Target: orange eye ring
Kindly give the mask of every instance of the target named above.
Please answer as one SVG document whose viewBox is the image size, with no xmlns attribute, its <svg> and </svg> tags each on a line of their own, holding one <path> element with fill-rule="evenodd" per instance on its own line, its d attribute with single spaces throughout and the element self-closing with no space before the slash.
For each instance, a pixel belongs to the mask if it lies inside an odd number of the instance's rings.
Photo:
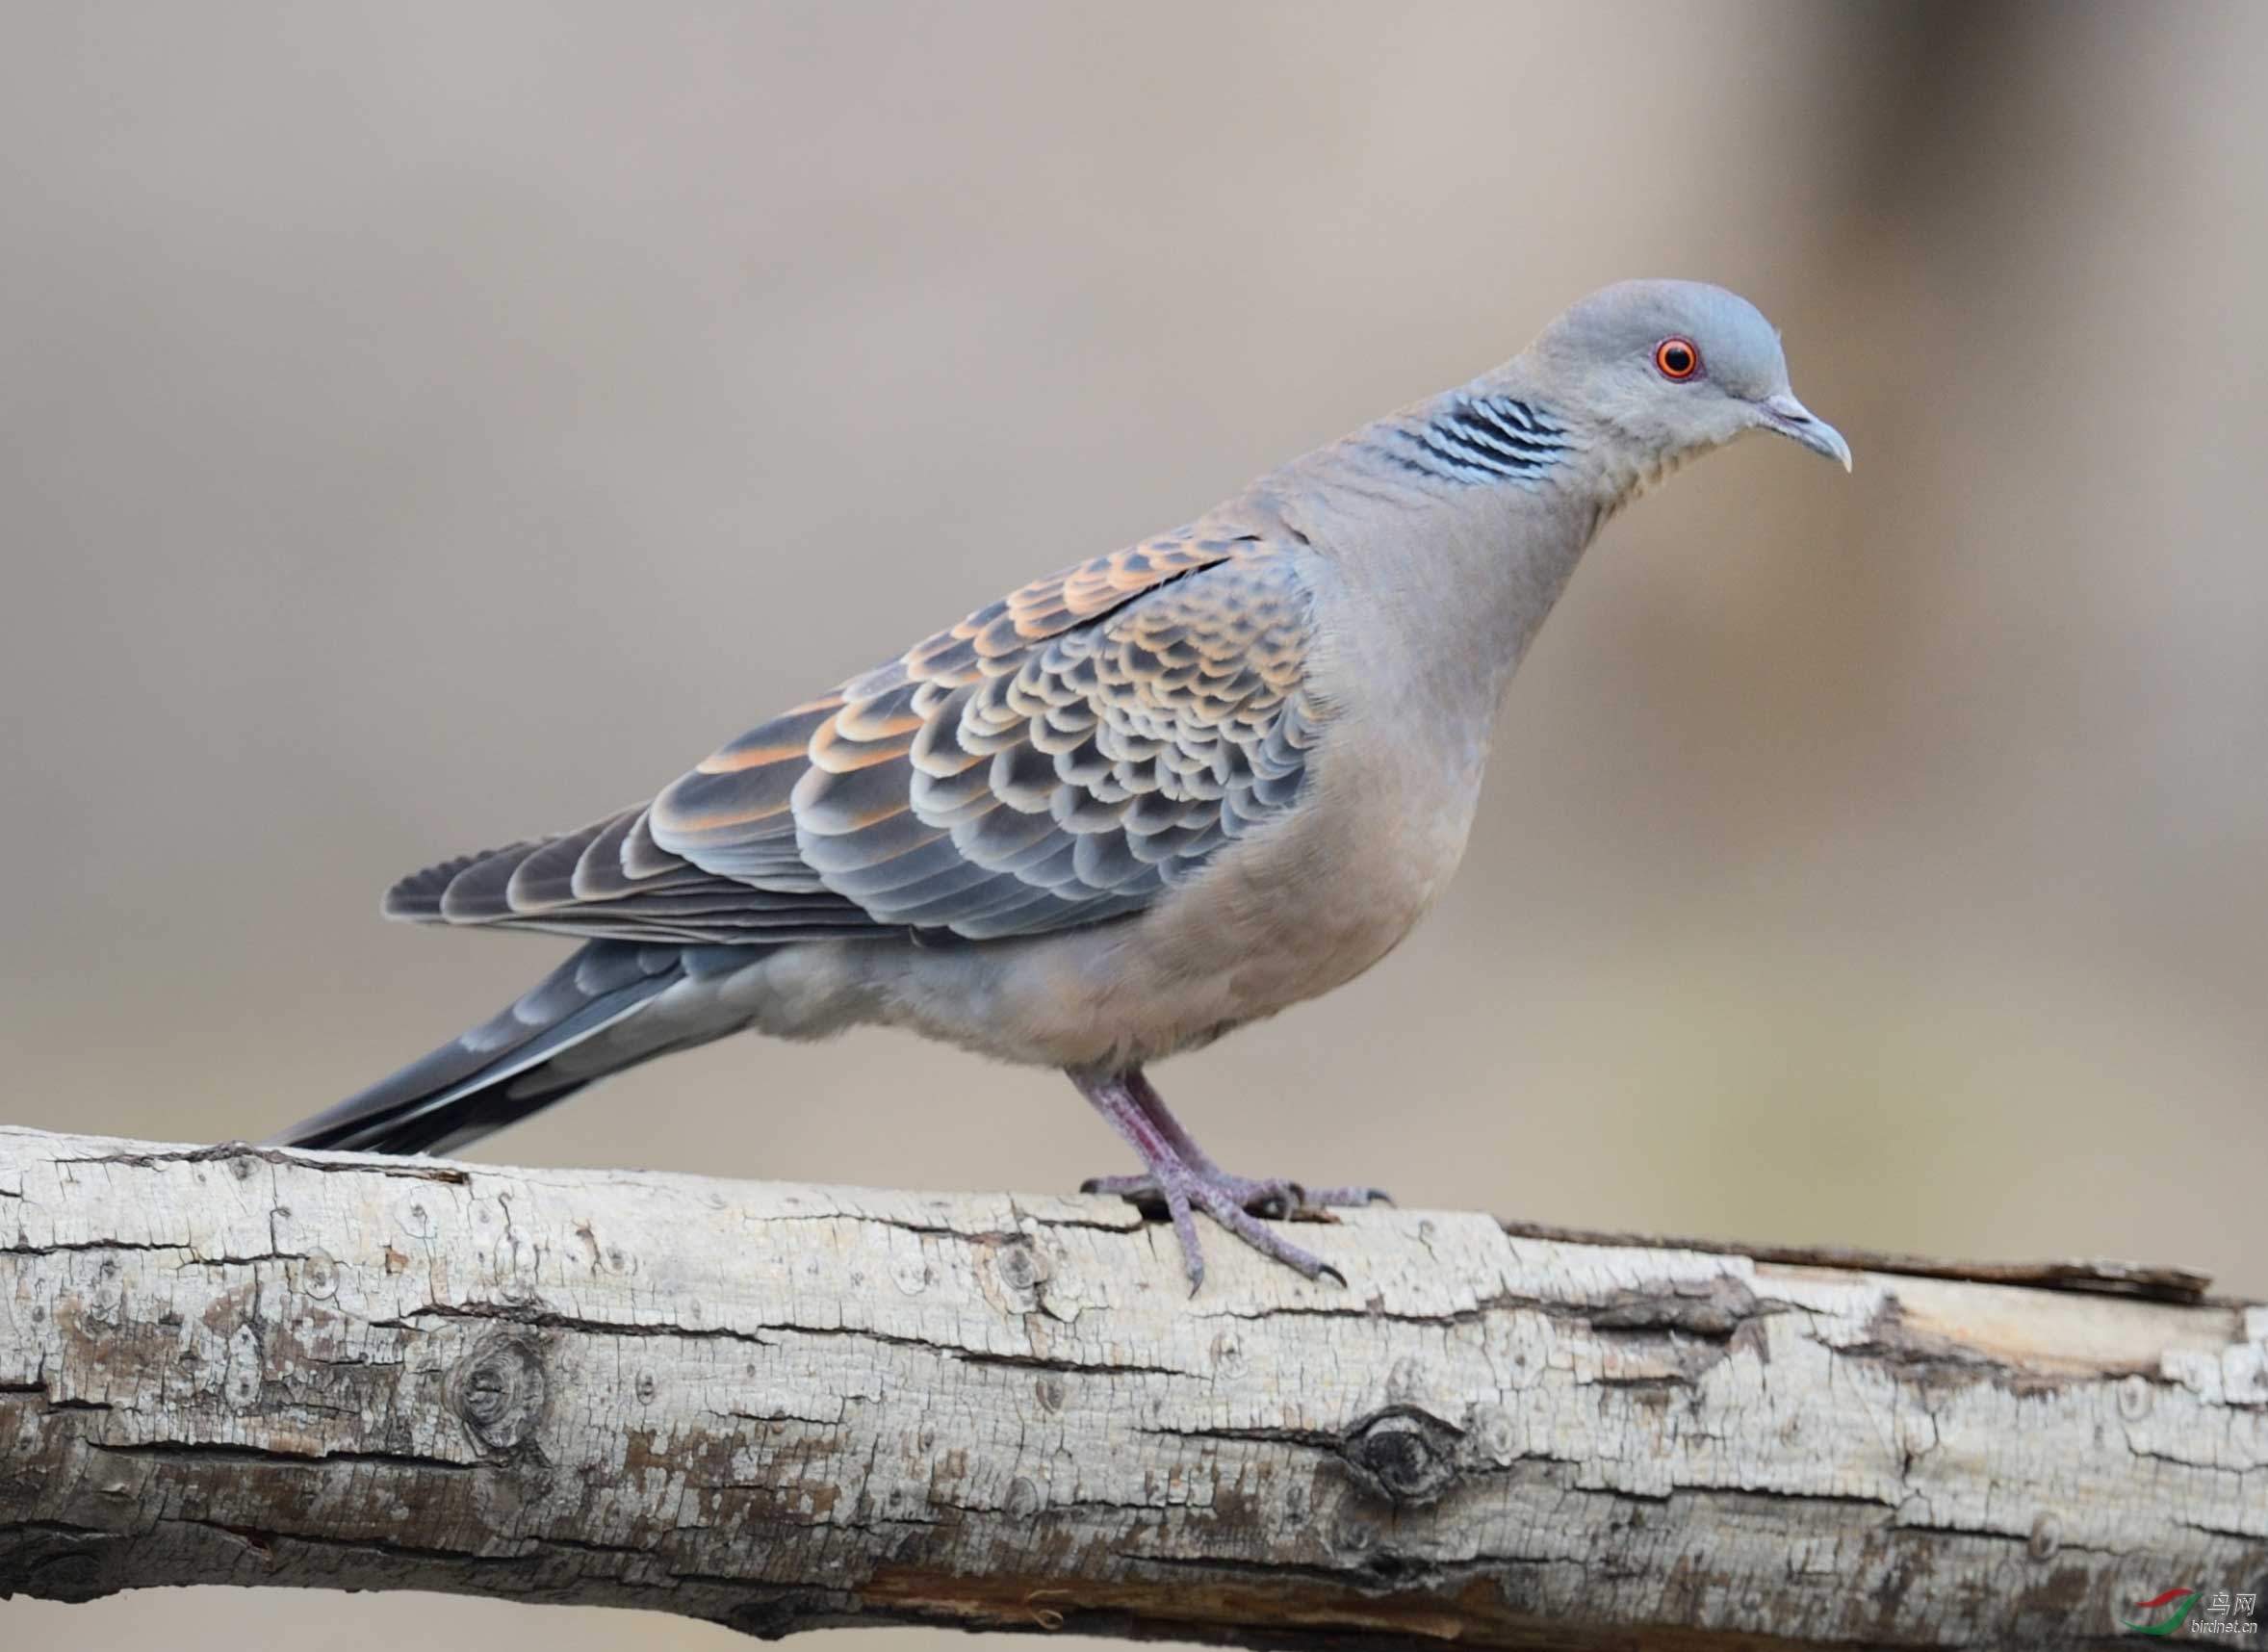
<svg viewBox="0 0 2268 1652">
<path fill-rule="evenodd" d="M 1701 367 L 1699 351 L 1689 339 L 1674 336 L 1658 343 L 1653 355 L 1654 365 L 1663 377 L 1675 382 L 1687 381 L 1697 375 Z"/>
</svg>

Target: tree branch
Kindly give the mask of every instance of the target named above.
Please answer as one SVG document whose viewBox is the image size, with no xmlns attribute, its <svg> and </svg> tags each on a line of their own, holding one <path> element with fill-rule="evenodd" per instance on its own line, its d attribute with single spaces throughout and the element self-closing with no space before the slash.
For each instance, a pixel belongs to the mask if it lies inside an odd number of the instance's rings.
<svg viewBox="0 0 2268 1652">
<path fill-rule="evenodd" d="M 131 1143 L 0 1128 L 0 1589 L 70 1600 L 166 1583 L 429 1589 L 672 1611 L 771 1636 L 815 1625 L 912 1621 L 1280 1644 L 1550 1647 L 2073 1646 L 2114 1638 L 2118 1609 L 2174 1586 L 2255 1590 L 2268 1567 L 2268 1309 L 2192 1299 L 2201 1282 L 2167 1271 L 2057 1270 L 2125 1295 L 1928 1277 L 1635 1240 L 1512 1233 L 1484 1216 L 1375 1211 L 1303 1232 L 1353 1282 L 1312 1285 L 1224 1242 L 1192 1300 L 1170 1233 L 1103 1200 L 895 1193 Z"/>
</svg>

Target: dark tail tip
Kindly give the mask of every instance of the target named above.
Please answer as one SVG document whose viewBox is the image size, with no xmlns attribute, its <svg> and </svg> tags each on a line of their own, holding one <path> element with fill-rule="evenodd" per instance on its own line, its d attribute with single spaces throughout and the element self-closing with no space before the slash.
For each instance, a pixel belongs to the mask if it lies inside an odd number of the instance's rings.
<svg viewBox="0 0 2268 1652">
<path fill-rule="evenodd" d="M 402 1154 L 438 1152 L 472 1142 L 573 1095 L 605 1073 L 586 1070 L 571 1077 L 550 1069 L 554 1059 L 623 1020 L 679 978 L 682 964 L 675 949 L 613 942 L 587 943 L 508 1009 L 392 1075 L 269 1140 L 271 1146 Z"/>
</svg>

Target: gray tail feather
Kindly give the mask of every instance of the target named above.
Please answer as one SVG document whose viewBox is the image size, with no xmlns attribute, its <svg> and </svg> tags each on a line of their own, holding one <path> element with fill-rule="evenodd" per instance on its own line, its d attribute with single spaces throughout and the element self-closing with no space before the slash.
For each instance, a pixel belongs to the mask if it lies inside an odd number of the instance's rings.
<svg viewBox="0 0 2268 1652">
<path fill-rule="evenodd" d="M 604 941 L 586 943 L 541 982 L 501 1014 L 377 1083 L 271 1139 L 270 1145 L 402 1154 L 445 1151 L 491 1133 L 577 1092 L 604 1074 L 586 1069 L 570 1075 L 549 1070 L 554 1059 L 615 1024 L 683 977 L 685 960 L 680 947 Z"/>
</svg>

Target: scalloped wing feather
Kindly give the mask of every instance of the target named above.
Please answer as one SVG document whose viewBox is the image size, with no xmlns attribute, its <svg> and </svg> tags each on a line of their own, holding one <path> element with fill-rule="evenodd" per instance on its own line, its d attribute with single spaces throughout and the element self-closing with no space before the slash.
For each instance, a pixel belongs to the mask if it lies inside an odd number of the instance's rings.
<svg viewBox="0 0 2268 1652">
<path fill-rule="evenodd" d="M 397 885 L 387 908 L 395 916 L 696 943 L 752 943 L 941 930 L 971 941 L 1045 933 L 1136 913 L 1295 799 L 1325 717 L 1303 683 L 1308 606 L 1293 552 L 1255 537 L 1183 534 L 1145 542 L 1038 581 L 723 747 L 655 801 L 573 833 L 448 864 Z"/>
</svg>

